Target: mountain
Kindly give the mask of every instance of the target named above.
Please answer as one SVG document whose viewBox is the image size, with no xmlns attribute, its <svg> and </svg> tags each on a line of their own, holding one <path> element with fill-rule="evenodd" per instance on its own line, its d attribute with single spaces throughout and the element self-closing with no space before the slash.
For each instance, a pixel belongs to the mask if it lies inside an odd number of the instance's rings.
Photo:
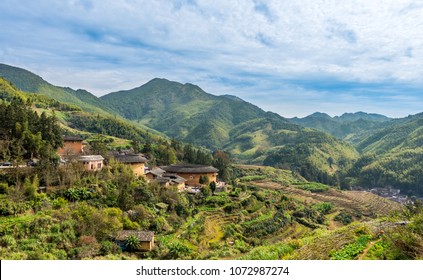
<svg viewBox="0 0 423 280">
<path fill-rule="evenodd" d="M 405 118 L 397 119 L 391 121 L 389 127 L 376 132 L 370 136 L 362 140 L 357 146 L 360 151 L 365 152 L 372 152 L 378 154 L 382 154 L 389 151 L 409 148 L 413 149 L 422 147 L 423 143 L 423 113 L 412 115 Z"/>
<path fill-rule="evenodd" d="M 383 122 L 391 120 L 391 118 L 385 116 L 380 114 L 370 113 L 361 112 L 358 112 L 354 113 L 345 113 L 340 116 L 336 116 L 332 119 L 342 122 L 353 122 L 362 119 L 362 120 Z"/>
<path fill-rule="evenodd" d="M 213 148 L 221 147 L 230 140 L 229 131 L 241 123 L 266 116 L 266 112 L 255 106 L 240 99 L 226 96 L 216 96 L 207 93 L 197 86 L 190 84 L 182 84 L 164 79 L 154 79 L 144 85 L 135 89 L 116 92 L 101 97 L 105 104 L 113 109 L 126 118 L 137 121 L 147 126 L 162 132 L 171 137 Z M 280 121 L 289 125 L 288 121 L 280 117 Z"/>
<path fill-rule="evenodd" d="M 351 163 L 358 155 L 352 146 L 325 133 L 312 129 L 304 128 L 291 122 L 275 113 L 264 111 L 258 107 L 239 98 L 229 95 L 217 96 L 204 92 L 200 87 L 190 84 L 183 84 L 163 79 L 154 79 L 144 85 L 134 89 L 116 92 L 101 97 L 106 105 L 125 117 L 162 132 L 171 137 L 213 149 L 226 149 L 239 160 L 248 163 L 262 164 L 269 155 L 287 147 L 296 147 L 302 145 L 309 146 L 313 152 L 306 155 L 307 163 L 319 171 L 306 179 L 315 179 L 317 173 L 322 172 L 329 176 L 339 168 Z M 288 163 L 285 158 L 279 158 L 267 161 L 269 165 L 280 166 L 303 166 L 293 156 Z M 337 161 L 329 165 L 327 161 L 331 157 Z"/>
<path fill-rule="evenodd" d="M 357 148 L 362 154 L 361 158 L 358 160 L 350 171 L 350 176 L 357 178 L 356 184 L 367 186 L 392 186 L 397 187 L 407 193 L 416 195 L 423 195 L 423 113 L 391 121 L 389 127 L 377 131 L 357 144 Z"/>
<path fill-rule="evenodd" d="M 86 111 L 94 113 L 99 113 L 107 115 L 112 115 L 113 113 L 111 109 L 104 105 L 100 99 L 87 91 L 83 90 L 75 90 L 68 88 L 55 86 L 49 83 L 39 76 L 27 70 L 12 66 L 0 63 L 0 76 L 11 82 L 20 90 L 25 92 L 44 95 L 48 97 L 53 98 L 58 101 L 78 106 L 79 107 Z"/>
<path fill-rule="evenodd" d="M 289 119 L 292 122 L 305 127 L 314 128 L 329 133 L 337 138 L 345 140 L 353 144 L 355 144 L 368 136 L 376 130 L 387 127 L 392 119 L 383 115 L 360 112 L 352 113 L 346 113 L 340 116 L 331 117 L 324 113 L 317 112 L 303 118 L 297 118 L 297 117 Z"/>
</svg>

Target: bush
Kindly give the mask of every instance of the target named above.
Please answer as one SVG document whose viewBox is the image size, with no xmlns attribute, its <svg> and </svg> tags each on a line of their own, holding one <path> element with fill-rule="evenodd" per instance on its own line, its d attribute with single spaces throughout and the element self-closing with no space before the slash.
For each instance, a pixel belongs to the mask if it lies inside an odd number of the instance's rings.
<svg viewBox="0 0 423 280">
<path fill-rule="evenodd" d="M 323 203 L 320 203 L 313 205 L 313 208 L 318 211 L 325 215 L 326 214 L 327 214 L 333 209 L 333 205 L 331 203 L 325 202 L 321 202 Z"/>
<path fill-rule="evenodd" d="M 111 241 L 105 240 L 107 241 L 103 241 L 99 244 L 101 245 L 100 252 L 103 255 L 118 254 L 122 252 L 121 248 L 115 243 Z"/>
<path fill-rule="evenodd" d="M 2 247 L 5 247 L 12 248 L 16 245 L 16 241 L 14 237 L 10 235 L 5 235 L 0 239 L 0 243 Z"/>
<path fill-rule="evenodd" d="M 351 223 L 352 221 L 352 216 L 349 214 L 345 212 L 340 212 L 339 214 L 334 217 L 335 222 L 336 221 L 339 221 L 343 223 L 345 225 L 347 225 Z"/>
</svg>

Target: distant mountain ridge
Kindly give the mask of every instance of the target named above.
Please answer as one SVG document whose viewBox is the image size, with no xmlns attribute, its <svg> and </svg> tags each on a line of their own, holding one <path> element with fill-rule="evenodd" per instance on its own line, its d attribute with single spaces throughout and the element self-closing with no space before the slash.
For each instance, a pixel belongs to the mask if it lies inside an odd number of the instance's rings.
<svg viewBox="0 0 423 280">
<path fill-rule="evenodd" d="M 297 117 L 289 119 L 292 122 L 305 127 L 314 128 L 328 133 L 336 137 L 350 142 L 354 144 L 367 137 L 369 133 L 372 133 L 376 130 L 386 127 L 392 119 L 383 115 L 377 114 L 371 114 L 362 112 L 350 113 L 345 113 L 340 116 L 332 117 L 324 113 L 317 112 L 303 118 L 297 118 Z"/>
</svg>

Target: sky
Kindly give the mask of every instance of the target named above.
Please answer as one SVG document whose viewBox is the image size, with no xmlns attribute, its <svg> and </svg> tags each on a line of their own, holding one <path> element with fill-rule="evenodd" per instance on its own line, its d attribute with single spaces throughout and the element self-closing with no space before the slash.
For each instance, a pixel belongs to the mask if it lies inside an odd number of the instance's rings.
<svg viewBox="0 0 423 280">
<path fill-rule="evenodd" d="M 85 89 L 98 96 L 119 90 L 135 88 L 157 77 L 179 82 L 196 84 L 209 93 L 216 95 L 228 94 L 237 96 L 262 108 L 285 117 L 303 117 L 317 111 L 334 116 L 347 112 L 361 111 L 382 114 L 392 117 L 400 117 L 423 112 L 423 1 L 397 0 L 312 0 L 267 0 L 154 0 L 36 0 L 0 0 L 0 62 L 32 71 L 54 85 Z"/>
</svg>

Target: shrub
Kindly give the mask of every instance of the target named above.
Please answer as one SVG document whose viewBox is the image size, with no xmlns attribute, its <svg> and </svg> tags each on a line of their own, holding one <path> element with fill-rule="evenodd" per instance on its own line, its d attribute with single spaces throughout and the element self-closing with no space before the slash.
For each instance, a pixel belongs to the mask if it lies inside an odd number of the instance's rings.
<svg viewBox="0 0 423 280">
<path fill-rule="evenodd" d="M 2 237 L 1 236 L 0 243 L 2 247 L 7 247 L 12 248 L 16 245 L 16 241 L 14 237 L 10 235 L 6 235 Z"/>
<path fill-rule="evenodd" d="M 8 186 L 8 184 L 6 183 L 0 183 L 0 194 L 7 194 L 9 189 Z"/>
<path fill-rule="evenodd" d="M 111 241 L 105 240 L 107 241 L 103 241 L 99 244 L 101 245 L 100 252 L 103 255 L 117 254 L 121 253 L 122 250 L 121 249 L 117 244 Z"/>
<path fill-rule="evenodd" d="M 352 216 L 349 214 L 345 212 L 340 212 L 339 214 L 334 217 L 334 218 L 335 221 L 339 221 L 343 223 L 345 225 L 350 224 L 352 221 Z"/>
<path fill-rule="evenodd" d="M 318 211 L 325 215 L 326 214 L 327 214 L 333 209 L 333 205 L 331 203 L 325 202 L 321 202 L 323 203 L 320 203 L 313 205 L 313 208 Z"/>
<path fill-rule="evenodd" d="M 135 251 L 139 246 L 141 242 L 137 236 L 133 234 L 127 237 L 124 242 L 126 247 L 129 251 Z"/>
</svg>

